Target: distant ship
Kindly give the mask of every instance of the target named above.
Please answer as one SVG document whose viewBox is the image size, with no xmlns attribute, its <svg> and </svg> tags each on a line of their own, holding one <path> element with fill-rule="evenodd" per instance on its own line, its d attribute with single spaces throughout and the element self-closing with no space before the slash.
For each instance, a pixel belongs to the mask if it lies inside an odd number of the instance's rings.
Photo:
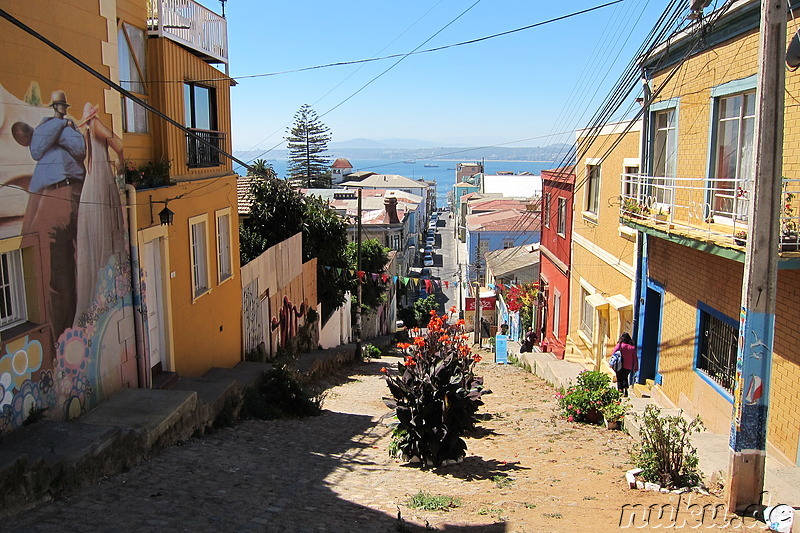
<svg viewBox="0 0 800 533">
<path fill-rule="evenodd" d="M 438 167 L 439 165 L 431 163 L 426 163 L 425 162 L 424 167 Z"/>
<path fill-rule="evenodd" d="M 406 164 L 415 164 L 415 160 L 404 160 L 403 163 Z"/>
</svg>

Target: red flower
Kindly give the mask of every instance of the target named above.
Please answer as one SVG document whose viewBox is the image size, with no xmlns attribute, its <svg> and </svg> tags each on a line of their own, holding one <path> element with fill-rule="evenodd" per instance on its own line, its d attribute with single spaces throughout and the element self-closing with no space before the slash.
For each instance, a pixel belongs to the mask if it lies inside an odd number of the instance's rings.
<svg viewBox="0 0 800 533">
<path fill-rule="evenodd" d="M 414 345 L 422 347 L 425 345 L 425 339 L 422 337 L 415 337 L 413 341 Z"/>
<path fill-rule="evenodd" d="M 481 361 L 482 359 L 482 357 L 478 354 L 474 354 L 473 357 L 473 359 L 476 363 Z"/>
<path fill-rule="evenodd" d="M 405 362 L 402 364 L 407 367 L 416 365 L 416 362 L 412 356 L 407 356 Z"/>
<path fill-rule="evenodd" d="M 397 345 L 396 346 L 401 349 L 404 350 L 410 347 L 412 345 L 409 343 L 397 343 Z"/>
<path fill-rule="evenodd" d="M 432 316 L 436 316 L 437 314 L 436 310 L 432 310 L 428 313 Z"/>
<path fill-rule="evenodd" d="M 380 370 L 380 372 L 388 374 L 388 371 L 386 367 L 382 367 Z"/>
</svg>

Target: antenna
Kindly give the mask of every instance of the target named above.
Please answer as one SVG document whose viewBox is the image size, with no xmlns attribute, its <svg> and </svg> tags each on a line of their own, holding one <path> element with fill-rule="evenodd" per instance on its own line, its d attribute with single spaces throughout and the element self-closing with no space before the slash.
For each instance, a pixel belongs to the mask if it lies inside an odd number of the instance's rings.
<svg viewBox="0 0 800 533">
<path fill-rule="evenodd" d="M 222 10 L 221 15 L 224 19 L 225 17 L 225 3 L 228 1 L 226 0 L 218 0 L 220 1 Z"/>
<path fill-rule="evenodd" d="M 787 49 L 785 57 L 785 61 L 788 69 L 793 72 L 800 68 L 800 33 L 796 32 L 792 38 Z"/>
</svg>

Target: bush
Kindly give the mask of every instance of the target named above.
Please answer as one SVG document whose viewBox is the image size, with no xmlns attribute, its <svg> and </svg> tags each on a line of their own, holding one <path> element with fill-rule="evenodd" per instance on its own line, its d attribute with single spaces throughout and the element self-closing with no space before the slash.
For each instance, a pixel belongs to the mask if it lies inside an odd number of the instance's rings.
<svg viewBox="0 0 800 533">
<path fill-rule="evenodd" d="M 480 360 L 480 356 L 471 354 L 471 349 L 465 342 L 468 337 L 463 330 L 463 319 L 448 325 L 447 316 L 437 317 L 435 310 L 430 312 L 429 333 L 426 337 L 415 337 L 412 344 L 399 342 L 398 347 L 411 353 L 397 367 L 397 375 L 392 375 L 385 368 L 387 384 L 393 397 L 383 399 L 389 407 L 395 409 L 396 423 L 390 448 L 392 454 L 419 458 L 425 466 L 439 466 L 444 461 L 458 461 L 466 455 L 466 444 L 461 437 L 469 430 L 474 429 L 476 411 L 483 403 L 481 399 L 483 394 L 491 392 L 483 388 L 483 378 L 474 375 L 474 365 Z"/>
<path fill-rule="evenodd" d="M 564 416 L 570 421 L 599 423 L 602 411 L 612 404 L 620 403 L 622 397 L 621 392 L 611 386 L 611 379 L 607 374 L 601 371 L 583 371 L 578 375 L 576 384 L 568 387 L 565 391 L 562 387 L 557 395 L 559 408 Z"/>
<path fill-rule="evenodd" d="M 698 468 L 698 459 L 696 450 L 689 441 L 690 435 L 702 431 L 704 426 L 699 416 L 690 421 L 685 420 L 682 415 L 660 416 L 661 410 L 652 404 L 646 407 L 642 416 L 642 424 L 640 430 L 641 442 L 634 447 L 633 458 L 636 466 L 643 469 L 641 477 L 647 481 L 657 483 L 666 488 L 678 488 L 696 486 L 701 482 L 702 475 Z"/>
<path fill-rule="evenodd" d="M 380 358 L 382 354 L 381 349 L 371 344 L 365 344 L 362 348 L 362 355 L 361 353 L 362 360 L 367 362 L 375 358 Z"/>
<path fill-rule="evenodd" d="M 322 396 L 311 396 L 287 369 L 279 366 L 265 372 L 262 384 L 257 388 L 251 388 L 246 392 L 241 417 L 246 418 L 273 419 L 290 417 L 295 418 L 321 415 Z"/>
</svg>

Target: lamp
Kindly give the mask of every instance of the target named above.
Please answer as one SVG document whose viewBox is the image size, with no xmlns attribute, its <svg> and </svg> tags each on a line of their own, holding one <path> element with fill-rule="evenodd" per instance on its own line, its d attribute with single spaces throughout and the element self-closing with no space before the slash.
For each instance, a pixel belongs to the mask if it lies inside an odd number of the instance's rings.
<svg viewBox="0 0 800 533">
<path fill-rule="evenodd" d="M 172 225 L 173 223 L 174 213 L 169 209 L 165 202 L 165 207 L 158 213 L 161 225 Z"/>
</svg>

